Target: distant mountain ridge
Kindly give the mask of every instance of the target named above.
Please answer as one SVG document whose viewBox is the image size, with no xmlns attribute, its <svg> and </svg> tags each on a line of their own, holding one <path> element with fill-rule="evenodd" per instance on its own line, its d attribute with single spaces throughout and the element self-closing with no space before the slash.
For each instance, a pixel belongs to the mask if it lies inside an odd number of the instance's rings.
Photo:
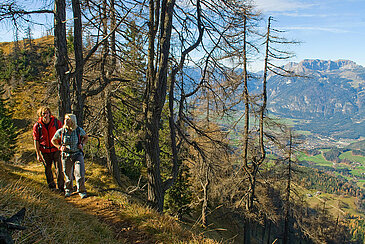
<svg viewBox="0 0 365 244">
<path fill-rule="evenodd" d="M 286 69 L 300 72 L 311 71 L 331 71 L 345 69 L 355 69 L 363 66 L 358 65 L 354 62 L 349 60 L 339 60 L 335 61 L 329 60 L 309 59 L 305 59 L 299 63 L 291 62 L 284 66 Z"/>
<path fill-rule="evenodd" d="M 333 61 L 329 60 L 307 59 L 297 63 L 289 63 L 283 67 L 303 77 L 283 77 L 273 74 L 269 75 L 268 80 L 268 98 L 269 103 L 268 108 L 271 112 L 282 117 L 302 120 L 298 128 L 329 136 L 341 138 L 357 138 L 365 135 L 365 68 L 349 60 L 341 60 Z"/>
</svg>

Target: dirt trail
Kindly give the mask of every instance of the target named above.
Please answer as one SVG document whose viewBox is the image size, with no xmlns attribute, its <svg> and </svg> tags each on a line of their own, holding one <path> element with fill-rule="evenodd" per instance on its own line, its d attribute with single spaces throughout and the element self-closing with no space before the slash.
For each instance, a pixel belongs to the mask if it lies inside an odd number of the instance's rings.
<svg viewBox="0 0 365 244">
<path fill-rule="evenodd" d="M 64 200 L 74 205 L 75 207 L 80 209 L 91 215 L 95 216 L 102 222 L 110 226 L 115 234 L 115 239 L 119 240 L 125 243 L 137 243 L 148 244 L 157 243 L 154 241 L 152 236 L 142 231 L 137 228 L 129 221 L 125 219 L 121 216 L 120 211 L 121 206 L 115 204 L 110 200 L 106 200 L 99 198 L 95 196 L 89 196 L 84 199 L 80 199 L 79 194 L 74 194 L 70 197 Z"/>
</svg>

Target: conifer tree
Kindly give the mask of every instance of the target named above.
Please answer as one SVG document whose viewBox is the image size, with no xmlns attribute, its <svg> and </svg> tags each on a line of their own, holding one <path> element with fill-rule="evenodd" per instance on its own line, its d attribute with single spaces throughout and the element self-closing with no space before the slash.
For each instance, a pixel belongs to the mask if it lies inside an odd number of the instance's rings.
<svg viewBox="0 0 365 244">
<path fill-rule="evenodd" d="M 4 91 L 2 87 L 0 87 L 0 155 L 0 160 L 4 160 L 6 161 L 10 160 L 15 153 L 16 143 L 16 139 L 17 135 L 15 126 L 14 125 L 12 120 L 10 111 L 5 107 L 5 99 L 2 99 L 1 97 L 4 93 Z"/>
</svg>

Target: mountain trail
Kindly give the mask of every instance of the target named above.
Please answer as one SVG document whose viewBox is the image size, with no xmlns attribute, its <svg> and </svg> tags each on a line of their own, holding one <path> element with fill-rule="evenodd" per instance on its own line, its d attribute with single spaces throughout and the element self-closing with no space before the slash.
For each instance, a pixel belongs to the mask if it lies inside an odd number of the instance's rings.
<svg viewBox="0 0 365 244">
<path fill-rule="evenodd" d="M 115 234 L 115 239 L 123 241 L 126 243 L 135 243 L 150 244 L 155 243 L 152 236 L 135 227 L 132 222 L 123 217 L 119 210 L 124 207 L 114 203 L 113 201 L 99 198 L 91 195 L 86 198 L 82 199 L 75 192 L 71 197 L 65 198 L 65 201 L 72 204 L 75 207 L 89 214 L 97 217 L 99 221 L 104 223 L 108 225 Z"/>
</svg>

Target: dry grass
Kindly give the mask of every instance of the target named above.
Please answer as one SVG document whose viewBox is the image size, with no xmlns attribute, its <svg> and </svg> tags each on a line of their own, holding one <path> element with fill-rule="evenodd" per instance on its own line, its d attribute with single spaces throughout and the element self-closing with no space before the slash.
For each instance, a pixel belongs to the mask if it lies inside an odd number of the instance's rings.
<svg viewBox="0 0 365 244">
<path fill-rule="evenodd" d="M 37 45 L 52 45 L 54 42 L 54 37 L 52 36 L 47 36 L 32 40 L 33 43 Z M 2 49 L 4 53 L 8 55 L 14 48 L 14 42 L 1 42 L 0 45 L 0 49 Z M 23 47 L 24 45 L 25 40 L 19 40 L 18 43 L 20 47 Z"/>
<path fill-rule="evenodd" d="M 86 163 L 87 180 L 86 185 L 88 191 L 94 200 L 89 200 L 90 204 L 94 201 L 100 202 L 93 206 L 81 206 L 78 196 L 74 196 L 72 200 L 66 199 L 61 195 L 53 192 L 46 187 L 42 165 L 32 162 L 28 164 L 16 165 L 0 162 L 0 215 L 7 217 L 11 216 L 22 208 L 26 207 L 26 217 L 23 223 L 27 230 L 16 232 L 13 237 L 17 243 L 134 243 L 133 238 L 143 237 L 141 243 L 218 243 L 199 235 L 195 234 L 184 228 L 172 217 L 159 214 L 153 210 L 137 201 L 131 196 L 118 189 L 112 179 L 108 176 L 105 168 L 95 163 Z M 129 234 L 116 239 L 116 232 L 123 232 L 115 229 L 128 223 Z M 103 212 L 97 209 L 104 202 L 111 202 L 110 212 L 95 214 L 97 212 Z M 109 215 L 112 211 L 115 221 L 105 221 L 109 218 L 101 214 Z"/>
<path fill-rule="evenodd" d="M 69 203 L 65 202 L 63 196 L 51 192 L 44 184 L 40 183 L 41 179 L 40 173 L 37 167 L 35 171 L 30 171 L 26 168 L 24 169 L 1 162 L 0 179 L 0 215 L 8 217 L 12 215 L 22 208 L 26 207 L 26 216 L 23 225 L 26 226 L 26 230 L 14 233 L 13 237 L 17 243 L 111 243 L 115 243 L 112 232 L 106 224 L 100 223 L 96 217 L 87 214 L 71 206 Z"/>
<path fill-rule="evenodd" d="M 15 90 L 11 95 L 14 106 L 14 118 L 21 133 L 18 138 L 17 151 L 13 163 L 0 162 L 0 216 L 9 217 L 24 207 L 26 208 L 26 216 L 22 224 L 27 229 L 13 233 L 13 237 L 17 243 L 168 243 L 217 243 L 198 234 L 194 234 L 187 228 L 182 227 L 178 221 L 170 216 L 158 214 L 144 204 L 145 197 L 141 198 L 127 194 L 125 189 L 132 184 L 127 179 L 123 179 L 124 188 L 118 187 L 111 176 L 107 172 L 106 168 L 88 159 L 86 161 L 86 186 L 88 193 L 91 197 L 82 200 L 76 195 L 66 199 L 61 195 L 47 189 L 43 164 L 35 162 L 35 155 L 32 137 L 32 126 L 37 118 L 35 113 L 42 101 L 46 101 L 56 115 L 56 96 L 51 91 L 45 81 L 40 80 L 36 82 L 30 82 Z M 0 43 L 0 47 L 7 55 L 14 48 L 13 43 Z M 43 43 L 47 45 L 53 43 L 53 36 L 33 40 L 36 44 Z M 138 192 L 139 196 L 145 196 L 145 192 Z"/>
</svg>

